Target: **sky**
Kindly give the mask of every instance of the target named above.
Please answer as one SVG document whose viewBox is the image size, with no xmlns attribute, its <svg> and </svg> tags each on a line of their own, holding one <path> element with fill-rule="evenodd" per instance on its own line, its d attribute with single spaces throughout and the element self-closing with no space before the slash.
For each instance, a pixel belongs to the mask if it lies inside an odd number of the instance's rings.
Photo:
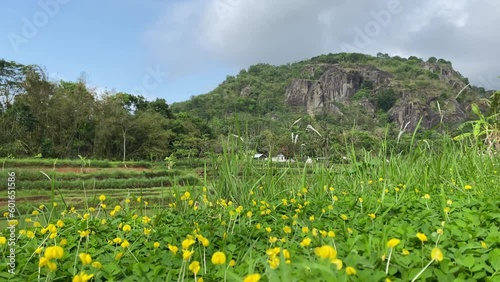
<svg viewBox="0 0 500 282">
<path fill-rule="evenodd" d="M 358 52 L 374 55 L 380 52 L 404 57 L 415 56 L 426 59 L 432 56 L 451 61 L 455 69 L 470 79 L 473 84 L 488 89 L 500 89 L 500 38 L 498 16 L 500 12 L 500 0 L 379 0 L 119 0 L 98 1 L 94 0 L 36 0 L 30 1 L 2 0 L 0 6 L 0 58 L 20 63 L 42 65 L 53 81 L 62 79 L 72 81 L 82 78 L 97 91 L 121 91 L 143 96 L 150 100 L 163 97 L 169 103 L 184 101 L 193 96 L 208 93 L 225 80 L 228 75 L 235 75 L 241 70 L 258 63 L 278 65 L 304 60 L 322 54 L 344 52 Z"/>
</svg>

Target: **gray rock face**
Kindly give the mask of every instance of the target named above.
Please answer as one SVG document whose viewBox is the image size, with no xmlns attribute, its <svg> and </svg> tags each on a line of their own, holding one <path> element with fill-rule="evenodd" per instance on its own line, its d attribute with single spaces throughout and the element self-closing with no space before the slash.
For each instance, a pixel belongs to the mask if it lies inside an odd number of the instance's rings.
<svg viewBox="0 0 500 282">
<path fill-rule="evenodd" d="M 338 114 L 342 114 L 335 103 L 348 103 L 354 95 L 361 87 L 363 81 L 368 80 L 373 83 L 374 89 L 383 85 L 388 85 L 391 74 L 371 66 L 360 66 L 354 69 L 349 69 L 341 68 L 336 65 L 328 65 L 325 71 L 318 80 L 298 79 L 293 80 L 286 90 L 285 94 L 287 105 L 305 108 L 309 114 L 314 114 L 315 112 L 324 111 Z"/>
<path fill-rule="evenodd" d="M 377 98 L 376 94 L 385 89 L 390 88 L 399 83 L 390 73 L 368 65 L 360 65 L 350 68 L 341 67 L 335 64 L 325 65 L 320 66 L 325 70 L 318 80 L 308 79 L 294 79 L 287 87 L 285 93 L 286 103 L 290 106 L 304 109 L 311 115 L 321 112 L 326 112 L 341 115 L 345 114 L 335 105 L 354 105 L 362 108 L 363 112 L 374 114 L 376 110 L 376 106 L 373 101 Z M 399 127 L 403 128 L 407 131 L 412 131 L 417 127 L 418 123 L 422 118 L 421 127 L 430 128 L 442 122 L 447 123 L 455 123 L 463 121 L 467 118 L 465 109 L 455 99 L 452 95 L 446 98 L 430 97 L 425 90 L 417 88 L 406 90 L 396 93 L 398 99 L 394 105 L 388 112 L 390 119 Z M 465 86 L 463 82 L 457 79 L 458 73 L 444 68 L 438 70 L 429 65 L 425 68 L 437 73 L 440 80 L 447 83 L 454 91 Z M 372 89 L 370 94 L 372 99 L 351 99 L 361 89 L 364 81 L 371 81 Z M 309 76 L 314 76 L 315 66 L 308 66 L 304 70 Z"/>
</svg>

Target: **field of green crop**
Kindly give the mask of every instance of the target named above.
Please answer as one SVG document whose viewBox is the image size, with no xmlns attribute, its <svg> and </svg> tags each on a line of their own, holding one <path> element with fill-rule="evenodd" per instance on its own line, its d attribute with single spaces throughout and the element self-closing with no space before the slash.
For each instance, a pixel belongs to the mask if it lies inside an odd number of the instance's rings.
<svg viewBox="0 0 500 282">
<path fill-rule="evenodd" d="M 369 153 L 362 159 L 351 159 L 349 163 L 332 165 L 295 163 L 284 165 L 252 160 L 245 156 L 226 154 L 204 168 L 212 177 L 198 178 L 187 170 L 154 173 L 155 168 L 130 171 L 130 179 L 120 172 L 107 171 L 52 173 L 43 176 L 20 166 L 6 165 L 2 171 L 2 188 L 16 182 L 18 200 L 27 196 L 39 199 L 16 203 L 17 210 L 9 210 L 7 188 L 2 189 L 3 225 L 0 236 L 0 250 L 3 261 L 0 265 L 0 279 L 17 281 L 203 281 L 500 281 L 500 157 L 478 154 L 477 150 L 450 143 L 433 148 L 432 144 L 424 144 L 405 154 L 381 152 L 375 155 Z M 153 180 L 163 178 L 172 180 L 162 187 Z M 9 274 L 11 255 L 15 255 L 14 274 Z M 180 181 L 192 177 L 197 180 Z"/>
</svg>

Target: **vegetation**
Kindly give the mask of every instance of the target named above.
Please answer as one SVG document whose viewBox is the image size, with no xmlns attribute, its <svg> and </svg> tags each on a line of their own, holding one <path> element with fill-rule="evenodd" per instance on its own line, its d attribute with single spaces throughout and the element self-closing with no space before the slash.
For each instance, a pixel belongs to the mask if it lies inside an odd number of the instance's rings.
<svg viewBox="0 0 500 282">
<path fill-rule="evenodd" d="M 39 66 L 27 66 L 0 59 L 0 156 L 28 157 L 39 156 L 46 158 L 83 158 L 121 160 L 160 160 L 175 151 L 184 157 L 196 157 L 199 149 L 203 149 L 211 135 L 210 129 L 201 123 L 199 119 L 183 115 L 174 116 L 165 100 L 146 101 L 143 97 L 125 93 L 104 93 L 101 98 L 94 90 L 87 87 L 83 78 L 76 82 L 59 81 L 55 82 L 49 81 L 44 71 Z"/>
<path fill-rule="evenodd" d="M 13 281 L 69 279 L 75 277 L 96 281 L 123 280 L 177 281 L 181 280 L 228 281 L 258 281 L 257 276 L 263 281 L 329 281 L 333 279 L 345 281 L 408 281 L 413 279 L 446 281 L 467 280 L 495 281 L 499 278 L 500 240 L 498 209 L 498 175 L 499 157 L 477 154 L 477 149 L 447 139 L 439 144 L 420 142 L 408 153 L 402 154 L 393 151 L 368 154 L 358 160 L 354 154 L 348 157 L 352 163 L 334 165 L 297 163 L 285 165 L 248 159 L 245 154 L 224 153 L 217 162 L 209 162 L 210 166 L 219 166 L 217 175 L 207 179 L 203 187 L 175 185 L 162 192 L 163 196 L 128 191 L 120 194 L 106 190 L 101 194 L 87 188 L 78 202 L 64 200 L 71 191 L 58 194 L 63 200 L 53 206 L 49 198 L 37 203 L 33 202 L 13 219 L 5 219 L 6 224 L 15 225 L 20 234 L 16 244 L 16 276 L 9 276 L 7 264 L 1 264 L 0 275 Z M 0 251 L 8 255 L 8 229 L 4 229 L 0 238 Z"/>
<path fill-rule="evenodd" d="M 434 64 L 451 69 L 451 62 L 431 57 L 427 62 L 415 57 L 406 59 L 380 54 L 375 57 L 358 54 L 330 54 L 284 66 L 255 65 L 235 77 L 230 77 L 210 95 L 200 96 L 170 109 L 164 100 L 149 102 L 132 94 L 118 93 L 99 98 L 82 82 L 48 82 L 39 68 L 0 60 L 2 101 L 0 141 L 2 160 L 1 178 L 7 182 L 6 196 L 1 196 L 0 252 L 7 263 L 0 263 L 0 279 L 17 281 L 223 281 L 500 281 L 499 154 L 499 92 L 477 102 L 472 95 L 484 95 L 474 88 L 461 99 L 471 102 L 472 119 L 447 134 L 418 128 L 411 134 L 387 124 L 389 110 L 396 102 L 400 89 L 424 86 L 438 98 L 454 97 L 421 64 Z M 285 106 L 277 97 L 289 78 L 318 79 L 322 64 L 355 64 L 368 62 L 383 68 L 397 70 L 394 75 L 413 79 L 396 83 L 388 89 L 375 89 L 373 83 L 365 81 L 356 96 L 357 101 L 372 100 L 377 107 L 370 117 L 352 118 L 363 112 L 350 105 L 338 105 L 347 115 L 339 121 L 327 113 L 310 116 Z M 296 161 L 284 162 L 252 159 L 256 150 L 273 155 L 279 151 Z M 304 72 L 305 64 L 319 64 L 311 72 Z M 303 161 L 310 156 L 328 156 L 309 162 Z M 241 99 L 232 99 L 240 90 L 246 93 Z"/>
<path fill-rule="evenodd" d="M 50 82 L 43 69 L 35 65 L 28 66 L 0 59 L 0 156 L 55 158 L 74 158 L 122 161 L 134 160 L 163 161 L 168 157 L 184 163 L 195 162 L 199 158 L 209 157 L 212 152 L 220 153 L 227 142 L 228 136 L 239 135 L 244 141 L 244 150 L 275 154 L 282 151 L 288 157 L 305 160 L 308 156 L 335 159 L 346 154 L 344 143 L 356 143 L 361 139 L 376 140 L 378 144 L 383 138 L 396 139 L 399 134 L 399 127 L 392 124 L 388 111 L 398 104 L 402 93 L 412 94 L 411 103 L 423 104 L 431 100 L 443 115 L 455 107 L 454 99 L 460 89 L 455 88 L 469 81 L 453 69 L 450 62 L 442 59 L 430 58 L 427 62 L 415 57 L 403 58 L 380 53 L 376 56 L 353 53 L 323 54 L 307 60 L 279 66 L 264 64 L 254 65 L 234 76 L 230 76 L 210 93 L 193 97 L 187 101 L 169 106 L 164 98 L 148 102 L 144 97 L 126 93 L 109 93 L 99 94 L 87 87 L 83 77 L 76 82 L 62 81 Z M 283 95 L 293 79 L 319 79 L 327 69 L 329 64 L 335 64 L 346 70 L 361 66 L 377 68 L 392 75 L 390 85 L 384 88 L 375 87 L 374 81 L 362 80 L 360 89 L 353 98 L 353 103 L 336 103 L 335 107 L 343 111 L 341 116 L 325 112 L 311 116 L 304 109 L 286 105 Z M 490 94 L 483 89 L 471 86 L 458 95 L 457 101 L 467 106 L 474 102 L 480 106 L 481 112 L 485 113 L 486 106 L 480 103 L 479 97 L 488 98 Z M 457 124 L 443 124 L 439 126 L 451 134 Z M 358 105 L 367 101 L 375 106 L 373 110 Z M 306 128 L 310 125 L 321 133 L 321 138 Z M 289 137 L 299 135 L 299 145 Z M 300 118 L 300 123 L 293 123 Z"/>
</svg>

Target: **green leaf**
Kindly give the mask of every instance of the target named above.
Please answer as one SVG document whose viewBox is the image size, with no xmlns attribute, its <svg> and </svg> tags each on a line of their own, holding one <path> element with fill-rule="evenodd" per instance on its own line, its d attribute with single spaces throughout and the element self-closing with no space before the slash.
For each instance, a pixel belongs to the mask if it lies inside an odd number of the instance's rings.
<svg viewBox="0 0 500 282">
<path fill-rule="evenodd" d="M 498 248 L 496 248 L 488 254 L 488 260 L 492 266 L 496 271 L 499 271 L 500 269 L 500 249 Z"/>
<path fill-rule="evenodd" d="M 468 268 L 470 268 L 474 265 L 475 261 L 475 258 L 472 256 L 470 255 L 463 258 L 457 259 L 457 263 L 464 266 Z"/>
</svg>

